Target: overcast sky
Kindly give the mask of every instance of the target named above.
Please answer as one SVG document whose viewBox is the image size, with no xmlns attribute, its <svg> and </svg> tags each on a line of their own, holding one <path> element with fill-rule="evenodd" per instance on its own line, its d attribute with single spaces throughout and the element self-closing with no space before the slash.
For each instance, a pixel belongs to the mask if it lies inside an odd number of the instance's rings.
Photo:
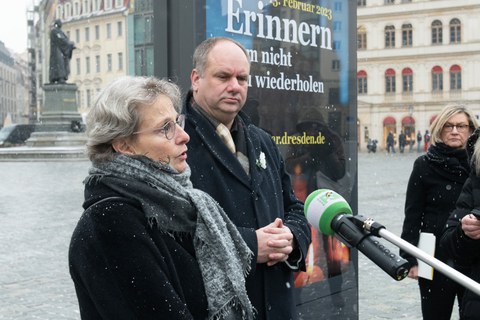
<svg viewBox="0 0 480 320">
<path fill-rule="evenodd" d="M 33 0 L 10 0 L 8 1 L 2 1 L 3 8 L 0 11 L 0 40 L 4 43 L 6 47 L 18 53 L 22 53 L 26 50 L 27 42 L 27 32 L 26 11 L 27 5 L 30 6 L 33 4 Z"/>
</svg>

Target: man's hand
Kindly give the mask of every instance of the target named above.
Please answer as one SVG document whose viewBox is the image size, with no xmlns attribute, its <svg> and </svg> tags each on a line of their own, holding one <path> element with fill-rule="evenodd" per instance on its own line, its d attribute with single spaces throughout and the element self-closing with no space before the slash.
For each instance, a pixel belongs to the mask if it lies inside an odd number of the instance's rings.
<svg viewBox="0 0 480 320">
<path fill-rule="evenodd" d="M 464 216 L 461 221 L 463 232 L 464 230 L 465 235 L 474 240 L 476 240 L 480 239 L 480 220 L 479 220 L 472 214 L 471 214 Z"/>
<path fill-rule="evenodd" d="M 258 246 L 258 252 L 257 263 L 267 263 L 268 266 L 272 266 L 279 262 L 286 261 L 293 250 L 294 243 L 293 242 L 294 239 L 291 231 L 288 227 L 284 226 L 281 219 L 277 218 L 274 222 L 260 229 L 256 230 Z"/>
</svg>

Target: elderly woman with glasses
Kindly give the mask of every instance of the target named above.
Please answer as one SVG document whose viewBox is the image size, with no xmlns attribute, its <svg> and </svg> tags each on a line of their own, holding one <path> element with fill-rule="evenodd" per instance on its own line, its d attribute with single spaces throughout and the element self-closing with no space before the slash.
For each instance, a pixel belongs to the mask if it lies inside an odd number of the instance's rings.
<svg viewBox="0 0 480 320">
<path fill-rule="evenodd" d="M 466 148 L 466 144 L 469 137 L 478 124 L 474 116 L 465 106 L 457 105 L 452 105 L 444 108 L 430 126 L 431 137 L 429 149 L 425 154 L 417 158 L 414 163 L 406 191 L 405 215 L 401 237 L 414 245 L 418 245 L 420 233 L 431 233 L 437 238 L 435 249 L 435 257 L 448 264 L 453 264 L 439 244 L 439 239 L 450 213 L 454 208 L 463 186 L 470 172 Z M 420 290 L 423 319 L 450 319 L 455 298 L 456 296 L 460 302 L 464 291 L 462 287 L 439 272 L 434 272 L 432 281 L 418 276 L 418 264 L 416 258 L 401 250 L 400 254 L 410 262 L 411 266 L 409 277 L 418 280 Z"/>
<path fill-rule="evenodd" d="M 110 84 L 99 96 L 87 117 L 87 151 L 92 164 L 85 182 L 84 211 L 72 235 L 69 253 L 70 272 L 75 286 L 82 319 L 253 319 L 253 310 L 245 289 L 245 276 L 250 271 L 252 253 L 221 207 L 207 194 L 192 187 L 187 157 L 188 134 L 183 130 L 185 117 L 178 113 L 181 103 L 180 88 L 169 81 L 142 77 L 122 77 Z"/>
</svg>

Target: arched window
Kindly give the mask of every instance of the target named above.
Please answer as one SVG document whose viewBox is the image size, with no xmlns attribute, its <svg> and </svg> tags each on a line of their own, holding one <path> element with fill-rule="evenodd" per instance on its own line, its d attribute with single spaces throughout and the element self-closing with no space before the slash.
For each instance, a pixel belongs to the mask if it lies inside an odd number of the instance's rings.
<svg viewBox="0 0 480 320">
<path fill-rule="evenodd" d="M 402 71 L 402 83 L 403 93 L 406 94 L 412 94 L 413 88 L 413 73 L 412 69 L 408 68 L 404 68 Z"/>
<path fill-rule="evenodd" d="M 76 17 L 80 15 L 81 14 L 81 10 L 80 3 L 77 1 L 76 0 L 73 4 L 73 16 Z"/>
<path fill-rule="evenodd" d="M 72 8 L 71 3 L 65 3 L 64 8 L 64 17 L 65 19 L 69 19 L 71 17 L 72 13 Z"/>
<path fill-rule="evenodd" d="M 390 25 L 385 27 L 385 48 L 394 48 L 395 46 L 395 27 L 392 25 Z"/>
<path fill-rule="evenodd" d="M 82 3 L 82 13 L 85 14 L 90 14 L 91 12 L 91 1 L 89 0 L 83 0 Z"/>
<path fill-rule="evenodd" d="M 437 92 L 443 91 L 443 70 L 440 66 L 436 66 L 432 68 L 432 91 Z"/>
<path fill-rule="evenodd" d="M 56 19 L 61 19 L 62 21 L 64 17 L 63 16 L 63 7 L 60 3 L 57 7 L 56 12 Z"/>
<path fill-rule="evenodd" d="M 462 88 L 462 78 L 461 67 L 457 65 L 452 65 L 450 69 L 450 90 L 461 90 Z"/>
<path fill-rule="evenodd" d="M 360 26 L 357 30 L 357 49 L 362 50 L 368 49 L 367 48 L 367 38 L 366 29 L 364 26 Z"/>
<path fill-rule="evenodd" d="M 411 47 L 412 45 L 412 25 L 410 24 L 403 24 L 402 27 L 402 46 L 405 47 Z"/>
<path fill-rule="evenodd" d="M 431 23 L 432 32 L 432 44 L 442 44 L 443 40 L 442 25 L 441 21 L 437 20 L 436 20 Z"/>
<path fill-rule="evenodd" d="M 455 18 L 450 21 L 450 43 L 453 44 L 460 43 L 461 41 L 461 23 L 459 19 L 458 19 Z"/>
<path fill-rule="evenodd" d="M 395 81 L 395 72 L 393 69 L 389 68 L 390 69 L 387 69 L 385 73 L 385 77 L 386 93 L 389 94 L 394 93 L 396 92 Z"/>
<path fill-rule="evenodd" d="M 364 70 L 360 70 L 357 74 L 357 90 L 358 94 L 367 94 L 368 92 L 367 74 Z"/>
</svg>

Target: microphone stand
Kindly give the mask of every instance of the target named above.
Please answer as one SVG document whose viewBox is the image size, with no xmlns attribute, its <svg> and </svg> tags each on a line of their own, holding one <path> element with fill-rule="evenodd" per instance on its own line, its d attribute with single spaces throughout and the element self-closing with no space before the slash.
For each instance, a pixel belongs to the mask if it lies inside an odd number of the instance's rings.
<svg viewBox="0 0 480 320">
<path fill-rule="evenodd" d="M 357 215 L 352 218 L 352 220 L 357 226 L 379 237 L 381 237 L 407 252 L 424 262 L 443 274 L 480 296 L 480 284 L 439 260 L 419 249 L 401 238 L 390 232 L 382 225 L 376 222 L 372 219 Z"/>
</svg>

